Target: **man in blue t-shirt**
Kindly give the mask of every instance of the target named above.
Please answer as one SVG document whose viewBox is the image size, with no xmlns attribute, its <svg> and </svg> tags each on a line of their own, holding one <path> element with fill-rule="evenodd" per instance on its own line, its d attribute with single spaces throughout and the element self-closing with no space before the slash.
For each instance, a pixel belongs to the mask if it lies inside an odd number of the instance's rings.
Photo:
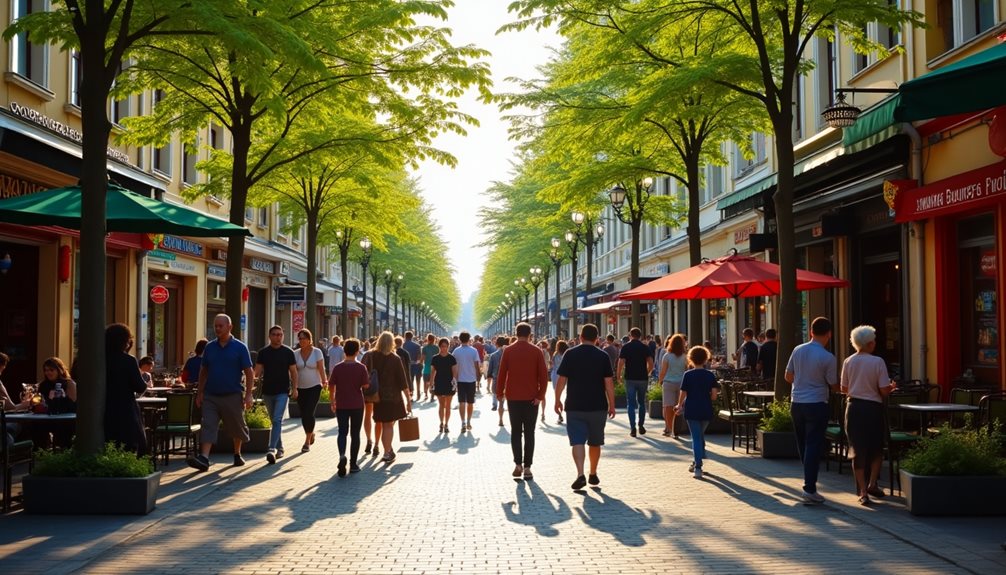
<svg viewBox="0 0 1006 575">
<path fill-rule="evenodd" d="M 254 375 L 250 353 L 246 345 L 231 335 L 232 325 L 231 318 L 225 314 L 219 314 L 214 319 L 214 331 L 217 337 L 208 343 L 204 351 L 195 400 L 196 406 L 202 408 L 200 453 L 187 460 L 188 465 L 200 471 L 206 471 L 209 467 L 209 452 L 216 441 L 221 420 L 225 429 L 233 439 L 234 466 L 242 466 L 245 462 L 241 455 L 241 444 L 250 439 L 243 411 L 253 405 Z"/>
<path fill-rule="evenodd" d="M 634 327 L 629 332 L 630 340 L 621 348 L 616 372 L 616 376 L 624 376 L 624 382 L 627 400 L 627 410 L 630 427 L 630 436 L 637 437 L 636 412 L 638 406 L 638 428 L 640 434 L 645 434 L 646 397 L 649 375 L 653 370 L 654 356 L 649 347 L 641 341 L 642 331 Z"/>
<path fill-rule="evenodd" d="M 413 401 L 419 402 L 422 389 L 422 379 L 423 367 L 422 348 L 414 339 L 414 335 L 412 331 L 406 331 L 404 335 L 405 339 L 403 345 L 403 349 L 410 355 L 410 369 L 406 373 L 408 381 L 410 392 L 414 394 Z"/>
</svg>

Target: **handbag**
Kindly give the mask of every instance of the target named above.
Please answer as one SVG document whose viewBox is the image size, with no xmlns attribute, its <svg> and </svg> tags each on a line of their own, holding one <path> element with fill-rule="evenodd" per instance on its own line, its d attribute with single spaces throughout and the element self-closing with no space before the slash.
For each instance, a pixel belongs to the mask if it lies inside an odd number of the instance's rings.
<svg viewBox="0 0 1006 575">
<path fill-rule="evenodd" d="M 398 420 L 398 428 L 400 441 L 404 442 L 409 441 L 415 441 L 419 439 L 419 425 L 418 418 L 411 414 L 406 417 Z"/>
<path fill-rule="evenodd" d="M 374 357 L 372 357 L 370 362 L 369 379 L 369 386 L 365 391 L 364 395 L 371 398 L 375 398 L 378 396 L 380 387 L 379 374 L 374 363 Z"/>
</svg>

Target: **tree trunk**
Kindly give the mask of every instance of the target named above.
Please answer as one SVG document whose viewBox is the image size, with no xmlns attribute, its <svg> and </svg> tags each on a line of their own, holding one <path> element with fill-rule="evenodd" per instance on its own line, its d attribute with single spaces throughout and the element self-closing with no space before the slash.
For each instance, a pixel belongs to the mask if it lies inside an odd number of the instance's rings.
<svg viewBox="0 0 1006 575">
<path fill-rule="evenodd" d="M 348 260 L 349 238 L 347 237 L 346 241 L 339 246 L 340 254 L 341 283 L 342 305 L 342 310 L 340 316 L 340 323 L 339 330 L 346 339 L 353 336 L 347 330 L 349 314 L 348 309 Z"/>
<path fill-rule="evenodd" d="M 593 224 L 590 219 L 587 219 L 586 242 L 586 269 L 585 292 L 588 298 L 593 288 L 593 275 L 592 270 L 593 266 L 594 246 L 594 241 Z M 585 320 L 599 326 L 598 314 L 589 314 Z"/>
<path fill-rule="evenodd" d="M 794 154 L 792 142 L 791 115 L 783 115 L 790 118 L 789 122 L 773 120 L 776 142 L 776 152 L 778 160 L 777 189 L 774 198 L 776 213 L 776 229 L 778 236 L 778 249 L 781 287 L 779 301 L 778 348 L 776 364 L 775 389 L 777 400 L 789 395 L 791 387 L 784 379 L 786 365 L 793 349 L 799 340 L 800 318 L 799 295 L 796 289 L 796 255 L 793 211 L 794 183 Z"/>
<path fill-rule="evenodd" d="M 305 300 L 305 327 L 318 337 L 317 322 L 317 250 L 318 228 L 318 213 L 307 212 L 307 276 Z"/>
<path fill-rule="evenodd" d="M 699 159 L 697 155 L 686 163 L 686 169 L 688 196 L 687 232 L 689 245 L 689 258 L 690 266 L 695 266 L 702 262 L 702 243 L 700 225 L 700 192 Z M 693 345 L 701 345 L 704 341 L 704 318 L 701 299 L 693 299 L 688 301 L 688 341 Z"/>
<path fill-rule="evenodd" d="M 229 220 L 234 225 L 245 227 L 245 212 L 250 185 L 247 174 L 251 135 L 250 125 L 239 119 L 233 122 L 232 137 L 233 154 L 232 181 Z M 238 339 L 242 339 L 242 327 L 243 303 L 242 299 L 243 283 L 243 262 L 245 242 L 245 236 L 236 236 L 229 238 L 227 252 L 225 294 L 225 309 L 233 324 L 232 335 Z"/>
<path fill-rule="evenodd" d="M 351 337 L 358 337 L 362 339 L 366 336 L 367 326 L 367 279 L 368 273 L 365 268 L 362 275 L 362 289 L 363 299 L 361 306 L 360 329 L 356 329 L 357 333 Z"/>
<path fill-rule="evenodd" d="M 631 252 L 630 275 L 630 289 L 638 287 L 639 283 L 639 258 L 641 226 L 642 222 L 641 218 L 636 217 L 630 222 L 631 234 Z M 631 309 L 631 323 L 630 327 L 639 327 L 645 334 L 649 331 L 641 326 L 641 302 L 638 300 L 632 300 Z M 637 203 L 634 205 L 639 206 L 638 197 L 639 193 L 637 190 Z"/>
<path fill-rule="evenodd" d="M 102 24 L 103 15 L 87 19 L 86 36 L 81 39 L 81 53 L 84 72 L 81 89 L 82 107 L 82 138 L 80 256 L 80 278 L 78 352 L 77 374 L 81 382 L 79 389 L 75 447 L 81 454 L 96 454 L 104 448 L 104 419 L 106 388 L 106 373 L 104 341 L 106 290 L 106 244 L 107 149 L 111 126 L 107 116 L 107 99 L 110 86 L 103 84 L 105 60 L 105 31 Z M 98 269 L 100 273 L 89 273 Z"/>
<path fill-rule="evenodd" d="M 569 338 L 573 338 L 577 331 L 577 314 L 576 312 L 578 303 L 577 298 L 577 268 L 577 255 L 579 254 L 574 253 L 571 259 L 572 268 L 571 281 L 571 296 L 569 320 L 570 324 Z"/>
</svg>

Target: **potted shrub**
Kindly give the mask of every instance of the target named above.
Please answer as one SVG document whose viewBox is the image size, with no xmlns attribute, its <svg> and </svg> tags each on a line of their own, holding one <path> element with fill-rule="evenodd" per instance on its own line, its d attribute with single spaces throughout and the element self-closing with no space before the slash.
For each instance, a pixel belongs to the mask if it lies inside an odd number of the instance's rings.
<svg viewBox="0 0 1006 575">
<path fill-rule="evenodd" d="M 662 387 L 658 381 L 656 385 L 652 385 L 648 388 L 647 393 L 649 418 L 654 419 L 663 420 Z"/>
<path fill-rule="evenodd" d="M 899 474 L 908 509 L 913 515 L 954 515 L 963 516 L 986 515 L 1006 515 L 1006 497 L 1001 496 L 1006 490 L 1006 458 L 1002 457 L 998 426 L 992 430 L 987 428 L 970 429 L 970 420 L 966 429 L 951 429 L 946 423 L 937 435 L 920 439 L 901 462 Z"/>
<path fill-rule="evenodd" d="M 330 405 L 330 395 L 326 384 L 322 390 L 319 402 L 314 413 L 316 418 L 331 418 L 335 417 Z M 295 401 L 291 399 L 288 404 L 289 418 L 300 418 L 301 416 L 299 404 Z"/>
<path fill-rule="evenodd" d="M 23 479 L 23 500 L 25 513 L 54 514 L 148 514 L 154 509 L 161 476 L 161 471 L 154 471 L 153 463 L 149 457 L 138 457 L 134 452 L 126 451 L 110 443 L 98 455 L 83 455 L 73 450 L 40 452 L 30 474 Z"/>
<path fill-rule="evenodd" d="M 614 389 L 615 405 L 616 409 L 622 409 L 627 408 L 626 388 L 623 382 L 619 380 L 615 382 Z"/>
<path fill-rule="evenodd" d="M 244 412 L 245 421 L 249 429 L 250 440 L 242 445 L 242 453 L 265 453 L 268 449 L 269 439 L 271 431 L 272 423 L 265 405 L 257 403 L 253 408 Z M 213 453 L 233 453 L 233 439 L 221 429 L 217 436 L 217 440 L 212 449 Z"/>
<path fill-rule="evenodd" d="M 788 458 L 795 459 L 799 457 L 790 408 L 790 402 L 776 400 L 769 404 L 767 414 L 762 420 L 756 432 L 758 445 L 761 451 L 761 456 L 765 458 Z"/>
</svg>

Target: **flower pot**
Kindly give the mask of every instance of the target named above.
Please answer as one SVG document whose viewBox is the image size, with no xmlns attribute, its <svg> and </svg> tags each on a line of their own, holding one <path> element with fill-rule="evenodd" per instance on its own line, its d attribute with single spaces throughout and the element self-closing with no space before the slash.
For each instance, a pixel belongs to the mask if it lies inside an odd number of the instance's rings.
<svg viewBox="0 0 1006 575">
<path fill-rule="evenodd" d="M 249 429 L 250 440 L 242 444 L 242 453 L 264 453 L 268 450 L 269 440 L 271 429 Z M 230 435 L 229 435 L 221 429 L 218 433 L 217 439 L 212 448 L 212 453 L 233 453 L 233 441 Z"/>
<path fill-rule="evenodd" d="M 941 516 L 989 516 L 1006 515 L 1006 497 L 1001 496 L 1006 490 L 1006 476 L 925 476 L 915 475 L 904 470 L 899 470 L 901 486 L 906 500 L 908 510 L 914 515 Z"/>
<path fill-rule="evenodd" d="M 757 442 L 763 458 L 798 459 L 799 455 L 797 447 L 796 437 L 793 431 L 764 431 L 757 428 Z"/>
<path fill-rule="evenodd" d="M 39 514 L 76 514 L 83 515 L 106 514 L 131 514 L 144 515 L 149 513 L 155 508 L 161 473 L 157 471 L 144 477 L 132 478 L 72 477 L 48 477 L 29 475 L 23 478 L 23 500 L 25 512 Z"/>
<path fill-rule="evenodd" d="M 650 418 L 653 419 L 663 420 L 663 405 L 662 400 L 648 400 L 648 413 Z"/>
</svg>

